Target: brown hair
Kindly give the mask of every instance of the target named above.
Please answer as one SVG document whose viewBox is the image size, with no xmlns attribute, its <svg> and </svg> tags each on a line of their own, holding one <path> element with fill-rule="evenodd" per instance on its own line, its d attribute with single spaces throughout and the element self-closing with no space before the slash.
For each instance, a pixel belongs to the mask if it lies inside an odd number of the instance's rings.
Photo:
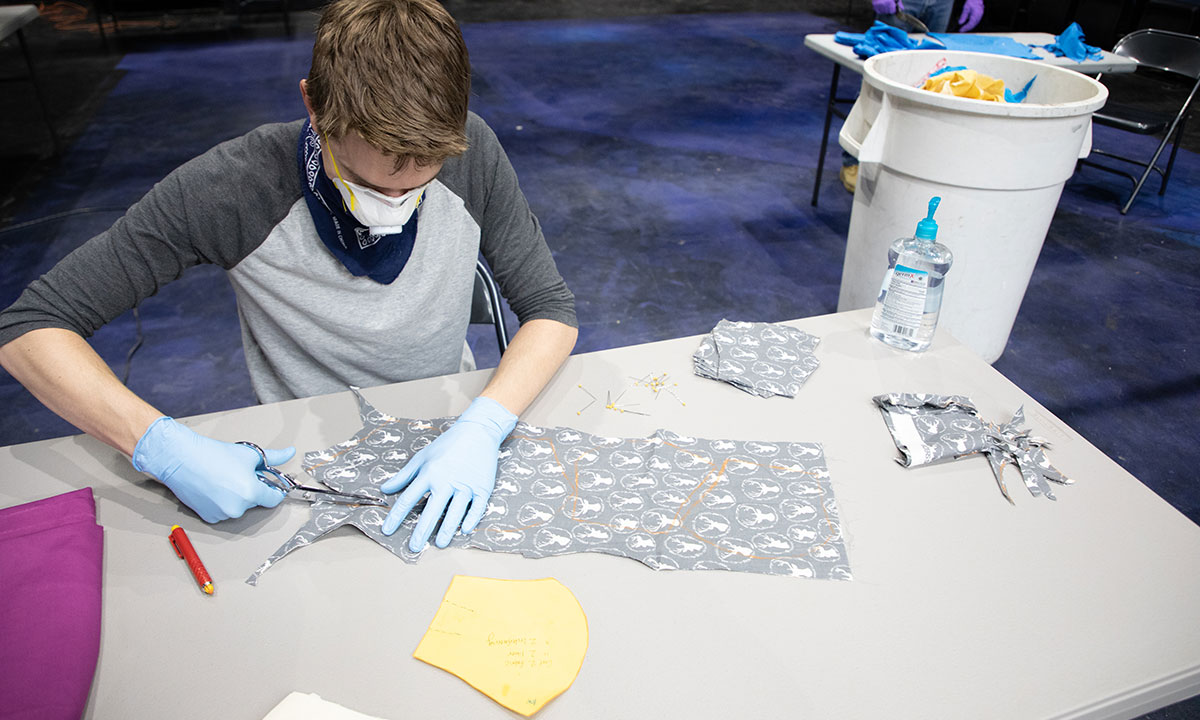
<svg viewBox="0 0 1200 720">
<path fill-rule="evenodd" d="M 353 132 L 380 151 L 395 158 L 397 171 L 411 160 L 425 167 L 462 153 L 468 148 L 465 132 L 470 86 L 470 69 L 467 49 L 456 22 L 436 0 L 334 0 L 323 11 L 316 33 L 311 67 L 307 81 L 308 95 L 319 131 L 336 139 Z"/>
</svg>

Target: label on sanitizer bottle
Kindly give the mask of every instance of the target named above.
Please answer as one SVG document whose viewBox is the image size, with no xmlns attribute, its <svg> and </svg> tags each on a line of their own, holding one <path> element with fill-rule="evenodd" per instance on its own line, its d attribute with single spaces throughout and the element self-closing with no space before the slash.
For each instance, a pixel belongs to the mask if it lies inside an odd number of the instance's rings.
<svg viewBox="0 0 1200 720">
<path fill-rule="evenodd" d="M 910 268 L 898 264 L 894 269 L 883 304 L 881 329 L 889 333 L 908 338 L 914 337 L 920 329 L 925 309 L 929 280 L 929 272 Z"/>
</svg>

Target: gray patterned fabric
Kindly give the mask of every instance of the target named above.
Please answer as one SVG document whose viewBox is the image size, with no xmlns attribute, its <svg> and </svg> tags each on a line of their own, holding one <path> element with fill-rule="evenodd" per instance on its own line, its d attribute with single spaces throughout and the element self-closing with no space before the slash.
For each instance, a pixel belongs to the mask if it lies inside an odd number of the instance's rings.
<svg viewBox="0 0 1200 720">
<path fill-rule="evenodd" d="M 814 354 L 819 338 L 785 325 L 754 322 L 734 322 L 723 319 L 701 343 L 693 356 L 695 374 L 711 379 L 725 381 L 746 392 L 762 397 L 781 396 L 794 397 L 807 378 L 820 364 Z"/>
<path fill-rule="evenodd" d="M 815 443 L 780 443 L 699 439 L 660 430 L 647 438 L 605 438 L 567 427 L 541 428 L 520 422 L 501 448 L 496 484 L 486 515 L 472 536 L 456 536 L 451 545 L 517 553 L 534 558 L 577 552 L 599 552 L 632 558 L 654 569 L 731 570 L 849 581 L 851 575 L 837 506 L 821 446 Z M 302 464 L 307 472 L 334 489 L 393 500 L 377 487 L 400 469 L 409 458 L 453 423 L 452 417 L 429 421 L 398 419 L 379 412 L 357 393 L 364 428 L 355 437 L 324 450 L 306 453 Z M 315 502 L 310 520 L 247 579 L 251 585 L 280 558 L 343 525 L 352 525 L 407 562 L 415 562 L 420 556 L 408 550 L 407 540 L 423 505 L 419 505 L 391 538 L 380 533 L 386 508 L 351 507 Z"/>
<path fill-rule="evenodd" d="M 1003 477 L 1003 471 L 1008 464 L 1016 464 L 1031 495 L 1056 499 L 1049 483 L 1068 484 L 1073 483 L 1051 465 L 1042 448 L 1049 446 L 1046 441 L 1032 437 L 1029 430 L 1019 429 L 1024 422 L 1023 408 L 1019 408 L 1009 423 L 997 427 L 982 420 L 973 404 L 966 397 L 923 394 L 895 393 L 877 396 L 873 400 L 880 409 L 895 443 L 904 456 L 896 461 L 906 467 L 946 462 L 981 453 L 986 455 L 1002 494 L 1012 504 Z"/>
</svg>

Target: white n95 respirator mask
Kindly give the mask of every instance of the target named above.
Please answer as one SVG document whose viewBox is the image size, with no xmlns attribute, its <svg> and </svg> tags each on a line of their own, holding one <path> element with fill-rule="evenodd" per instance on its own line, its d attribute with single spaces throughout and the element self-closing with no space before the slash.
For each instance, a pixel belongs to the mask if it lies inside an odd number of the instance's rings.
<svg viewBox="0 0 1200 720">
<path fill-rule="evenodd" d="M 419 206 L 428 183 L 397 197 L 392 197 L 372 189 L 349 182 L 343 179 L 330 147 L 329 155 L 336 177 L 331 179 L 332 184 L 337 188 L 342 197 L 343 205 L 359 222 L 368 227 L 372 235 L 385 235 L 399 233 Z"/>
<path fill-rule="evenodd" d="M 341 194 L 344 205 L 357 220 L 369 228 L 372 234 L 381 235 L 399 233 L 419 206 L 427 185 L 416 188 L 398 197 L 392 197 L 371 189 L 344 180 L 340 178 L 336 178 L 331 181 Z"/>
</svg>

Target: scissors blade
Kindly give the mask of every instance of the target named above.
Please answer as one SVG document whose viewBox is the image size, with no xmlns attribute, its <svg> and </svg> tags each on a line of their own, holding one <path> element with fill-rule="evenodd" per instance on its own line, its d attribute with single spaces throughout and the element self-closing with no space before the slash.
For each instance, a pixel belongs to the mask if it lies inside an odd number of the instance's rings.
<svg viewBox="0 0 1200 720">
<path fill-rule="evenodd" d="M 387 502 L 371 497 L 344 493 L 328 489 L 298 485 L 286 494 L 290 498 L 304 500 L 311 503 L 321 501 L 349 505 L 359 505 L 389 507 Z"/>
<path fill-rule="evenodd" d="M 917 32 L 928 34 L 930 32 L 928 26 L 919 19 L 907 11 L 899 10 L 895 14 L 898 19 L 906 23 Z"/>
<path fill-rule="evenodd" d="M 236 444 L 247 446 L 256 452 L 260 458 L 259 467 L 255 472 L 260 480 L 270 486 L 284 493 L 286 497 L 312 502 L 323 501 L 349 505 L 366 505 L 384 507 L 390 507 L 385 501 L 368 496 L 346 493 L 323 487 L 315 487 L 302 485 L 291 475 L 269 464 L 261 447 L 249 441 L 240 441 Z"/>
</svg>

